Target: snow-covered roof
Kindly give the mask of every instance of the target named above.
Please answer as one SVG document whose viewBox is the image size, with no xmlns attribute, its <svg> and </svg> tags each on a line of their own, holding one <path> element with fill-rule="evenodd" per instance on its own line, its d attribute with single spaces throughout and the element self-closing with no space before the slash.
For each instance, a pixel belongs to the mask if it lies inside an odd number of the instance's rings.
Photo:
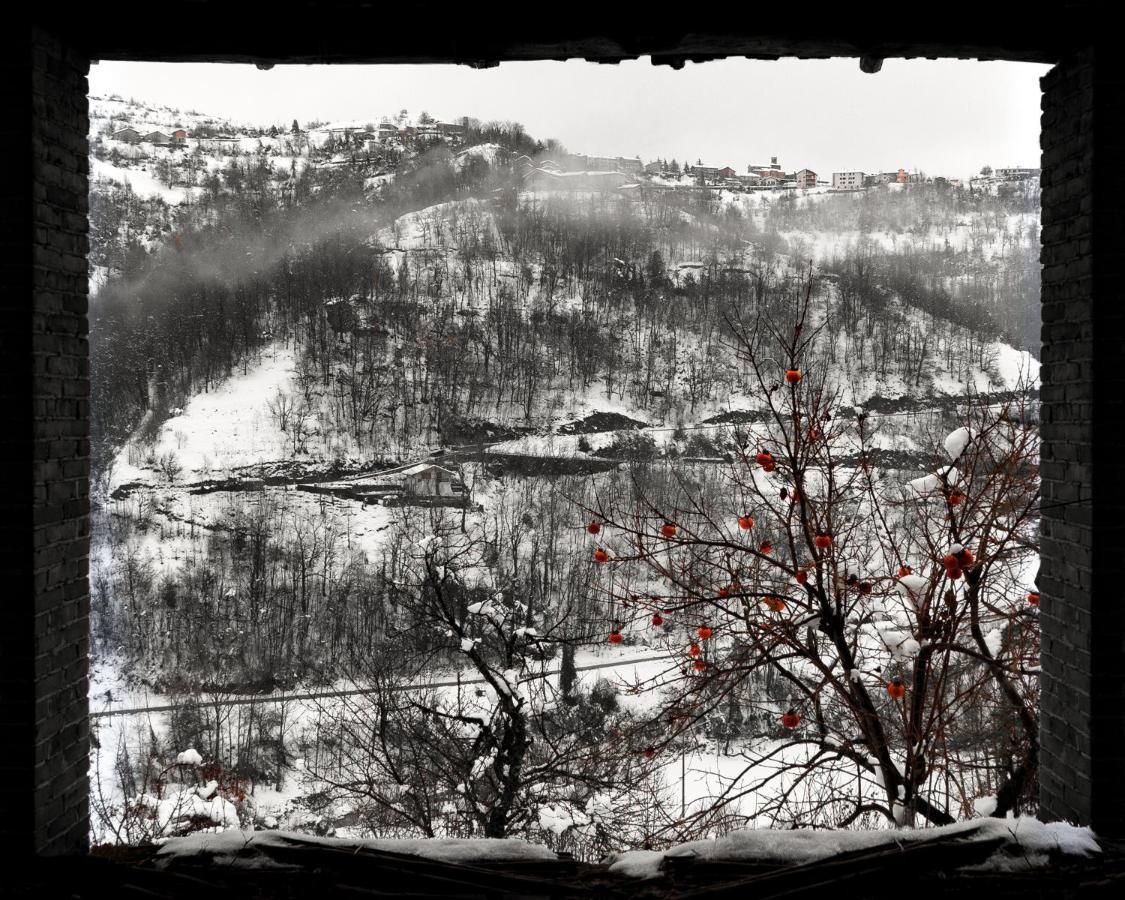
<svg viewBox="0 0 1125 900">
<path fill-rule="evenodd" d="M 423 472 L 435 469 L 445 473 L 453 477 L 457 477 L 456 473 L 447 468 L 430 463 L 420 463 L 401 471 L 399 474 L 403 476 L 411 476 L 419 474 Z"/>
<path fill-rule="evenodd" d="M 353 130 L 367 130 L 369 126 L 369 122 L 359 121 L 343 121 L 328 124 L 319 127 L 313 130 L 320 131 Z"/>
</svg>

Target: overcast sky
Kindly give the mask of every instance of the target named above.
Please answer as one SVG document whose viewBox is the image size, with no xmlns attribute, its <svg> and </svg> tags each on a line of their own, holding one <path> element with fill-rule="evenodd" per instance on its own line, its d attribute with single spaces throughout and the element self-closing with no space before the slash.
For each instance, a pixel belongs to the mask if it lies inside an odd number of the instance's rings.
<svg viewBox="0 0 1125 900">
<path fill-rule="evenodd" d="M 377 120 L 405 108 L 414 116 L 424 110 L 440 120 L 461 116 L 520 121 L 535 138 L 558 138 L 569 150 L 591 154 L 673 158 L 743 170 L 776 155 L 786 171 L 809 167 L 823 176 L 842 170 L 885 171 L 899 168 L 966 177 L 985 165 L 1039 166 L 1039 78 L 1049 67 L 1035 64 L 941 60 L 887 60 L 879 74 L 863 74 L 856 59 L 758 61 L 737 59 L 691 64 L 678 71 L 644 60 L 610 66 L 579 61 L 510 63 L 481 71 L 462 66 L 278 66 L 265 72 L 248 65 L 102 62 L 91 67 L 89 82 L 92 95 L 118 94 L 162 105 L 191 109 L 245 123 L 289 125 L 292 120 Z"/>
</svg>

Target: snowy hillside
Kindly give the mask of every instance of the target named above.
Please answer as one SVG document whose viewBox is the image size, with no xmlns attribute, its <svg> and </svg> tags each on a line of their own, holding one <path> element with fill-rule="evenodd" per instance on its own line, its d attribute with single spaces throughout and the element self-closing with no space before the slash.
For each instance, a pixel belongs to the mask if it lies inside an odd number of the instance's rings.
<svg viewBox="0 0 1125 900">
<path fill-rule="evenodd" d="M 614 170 L 608 157 L 563 177 L 558 144 L 531 139 L 517 123 L 436 123 L 428 116 L 246 125 L 115 98 L 91 98 L 92 625 L 97 841 L 152 842 L 203 830 L 298 828 L 325 836 L 517 836 L 590 859 L 645 845 L 653 855 L 620 857 L 621 870 L 646 875 L 661 849 L 755 824 L 939 824 L 999 807 L 1030 725 L 1037 667 L 1037 344 L 1037 194 L 920 183 L 840 195 L 825 189 L 762 191 Z"/>
</svg>

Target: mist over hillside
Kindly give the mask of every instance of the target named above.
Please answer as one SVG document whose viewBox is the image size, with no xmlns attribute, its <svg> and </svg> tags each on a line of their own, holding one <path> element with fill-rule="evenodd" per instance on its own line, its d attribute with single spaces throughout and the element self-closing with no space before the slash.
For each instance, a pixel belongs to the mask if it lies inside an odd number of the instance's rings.
<svg viewBox="0 0 1125 900">
<path fill-rule="evenodd" d="M 447 138 L 344 141 L 312 132 L 245 131 L 211 118 L 98 101 L 94 108 L 95 185 L 92 197 L 93 364 L 99 393 L 94 402 L 99 461 L 129 435 L 147 411 L 149 426 L 278 339 L 296 348 L 302 364 L 329 375 L 340 340 L 328 320 L 329 301 L 359 302 L 381 334 L 348 341 L 342 359 L 351 381 L 370 393 L 377 376 L 402 407 L 430 406 L 416 421 L 396 420 L 388 429 L 402 446 L 440 443 L 473 419 L 537 427 L 550 421 L 549 410 L 589 391 L 636 412 L 679 423 L 703 406 L 747 402 L 737 362 L 719 350 L 732 309 L 741 312 L 771 284 L 813 277 L 826 322 L 841 326 L 831 353 L 859 402 L 874 394 L 949 392 L 976 382 L 980 372 L 1002 387 L 1003 342 L 1038 353 L 1038 195 L 1013 184 L 1006 193 L 936 184 L 894 185 L 864 193 L 653 191 L 642 178 L 622 191 L 525 190 L 529 168 L 562 148 L 534 141 L 510 123 Z M 169 127 L 181 124 L 234 138 L 188 138 L 183 146 L 124 145 L 105 136 L 124 121 Z M 354 409 L 361 422 L 322 424 L 322 433 L 352 431 L 348 452 L 378 455 L 368 411 Z M 440 346 L 421 359 L 408 359 L 402 351 L 430 341 Z M 154 359 L 163 366 L 158 392 L 145 375 Z"/>
</svg>

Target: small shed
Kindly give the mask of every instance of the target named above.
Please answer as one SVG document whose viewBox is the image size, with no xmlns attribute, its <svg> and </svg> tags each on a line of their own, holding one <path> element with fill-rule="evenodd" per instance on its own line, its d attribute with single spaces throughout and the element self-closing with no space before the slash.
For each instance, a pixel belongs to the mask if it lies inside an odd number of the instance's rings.
<svg viewBox="0 0 1125 900">
<path fill-rule="evenodd" d="M 162 145 L 170 144 L 173 141 L 171 136 L 161 131 L 154 131 L 144 135 L 144 140 L 155 144 Z"/>
<path fill-rule="evenodd" d="M 455 487 L 460 487 L 460 479 L 456 473 L 446 468 L 429 463 L 423 463 L 410 467 L 402 472 L 402 484 L 404 493 L 417 496 L 454 496 L 456 492 Z"/>
</svg>

